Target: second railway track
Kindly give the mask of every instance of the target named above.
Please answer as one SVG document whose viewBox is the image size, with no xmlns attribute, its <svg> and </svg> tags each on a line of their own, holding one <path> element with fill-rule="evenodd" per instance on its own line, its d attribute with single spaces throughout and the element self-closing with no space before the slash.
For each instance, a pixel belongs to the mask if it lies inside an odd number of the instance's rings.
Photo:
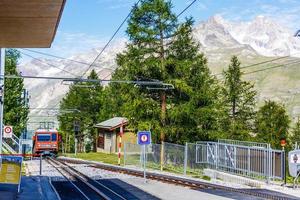
<svg viewBox="0 0 300 200">
<path fill-rule="evenodd" d="M 118 193 L 102 184 L 83 174 L 71 166 L 66 164 L 63 162 L 52 158 L 48 158 L 47 160 L 50 165 L 51 165 L 59 171 L 69 182 L 82 196 L 81 200 L 82 199 L 86 199 L 93 200 L 91 199 L 116 200 L 127 200 L 127 198 Z"/>
<path fill-rule="evenodd" d="M 248 195 L 259 198 L 277 200 L 299 200 L 300 198 L 273 191 L 268 190 L 252 189 L 242 189 L 229 187 L 205 182 L 199 181 L 178 177 L 150 172 L 147 172 L 147 178 L 150 179 L 160 181 L 172 184 L 180 185 L 198 190 L 204 189 L 221 190 L 219 191 L 238 193 L 245 195 Z M 85 164 L 91 167 L 103 169 L 109 171 L 131 175 L 141 177 L 143 177 L 143 172 L 138 170 L 131 169 L 115 166 L 103 164 L 87 161 L 72 159 L 59 158 L 60 161 L 76 164 Z"/>
</svg>

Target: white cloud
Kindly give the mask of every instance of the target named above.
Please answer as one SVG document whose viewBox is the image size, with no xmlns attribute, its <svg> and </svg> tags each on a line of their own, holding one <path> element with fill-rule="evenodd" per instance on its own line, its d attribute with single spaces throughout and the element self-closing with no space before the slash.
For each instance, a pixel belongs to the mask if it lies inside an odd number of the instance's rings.
<svg viewBox="0 0 300 200">
<path fill-rule="evenodd" d="M 208 8 L 204 3 L 198 2 L 197 7 L 199 10 L 207 10 Z"/>
<path fill-rule="evenodd" d="M 57 34 L 56 38 L 51 48 L 51 50 L 57 52 L 57 54 L 62 55 L 69 56 L 77 53 L 81 51 L 85 51 L 94 48 L 98 47 L 103 45 L 107 38 L 102 36 L 89 35 L 85 33 L 78 33 L 60 32 L 60 30 Z"/>
<path fill-rule="evenodd" d="M 134 5 L 136 1 L 134 0 L 98 0 L 97 3 L 102 5 L 107 9 L 112 9 L 112 10 L 116 9 L 125 8 L 129 8 Z"/>
</svg>

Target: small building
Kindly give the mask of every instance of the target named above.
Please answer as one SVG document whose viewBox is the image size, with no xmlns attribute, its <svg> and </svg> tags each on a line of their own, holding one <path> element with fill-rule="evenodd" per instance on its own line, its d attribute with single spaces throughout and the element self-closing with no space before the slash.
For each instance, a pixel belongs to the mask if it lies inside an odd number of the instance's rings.
<svg viewBox="0 0 300 200">
<path fill-rule="evenodd" d="M 97 148 L 97 152 L 116 153 L 118 150 L 118 145 L 120 134 L 121 127 L 123 127 L 122 146 L 123 147 L 125 142 L 135 143 L 136 141 L 136 137 L 134 133 L 126 131 L 126 129 L 125 129 L 128 124 L 128 119 L 127 119 L 123 117 L 115 117 L 110 119 L 94 125 L 98 130 Z"/>
</svg>

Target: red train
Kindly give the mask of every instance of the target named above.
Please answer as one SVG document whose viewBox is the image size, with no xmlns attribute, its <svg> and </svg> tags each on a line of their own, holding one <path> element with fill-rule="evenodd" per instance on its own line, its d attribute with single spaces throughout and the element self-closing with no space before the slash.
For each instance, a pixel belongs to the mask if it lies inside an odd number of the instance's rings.
<svg viewBox="0 0 300 200">
<path fill-rule="evenodd" d="M 61 138 L 57 130 L 51 129 L 53 130 L 39 129 L 35 131 L 33 138 L 33 154 L 36 155 L 45 154 L 43 155 L 52 154 L 57 154 L 59 149 L 59 145 Z"/>
</svg>

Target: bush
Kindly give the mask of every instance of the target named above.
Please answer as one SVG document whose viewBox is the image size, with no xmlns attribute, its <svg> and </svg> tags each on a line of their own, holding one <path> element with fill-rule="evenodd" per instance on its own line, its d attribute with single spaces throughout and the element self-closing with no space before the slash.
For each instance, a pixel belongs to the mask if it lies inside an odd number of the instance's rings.
<svg viewBox="0 0 300 200">
<path fill-rule="evenodd" d="M 85 149 L 86 153 L 87 153 L 91 152 L 92 148 L 92 147 L 91 143 L 87 143 L 85 147 Z"/>
</svg>

